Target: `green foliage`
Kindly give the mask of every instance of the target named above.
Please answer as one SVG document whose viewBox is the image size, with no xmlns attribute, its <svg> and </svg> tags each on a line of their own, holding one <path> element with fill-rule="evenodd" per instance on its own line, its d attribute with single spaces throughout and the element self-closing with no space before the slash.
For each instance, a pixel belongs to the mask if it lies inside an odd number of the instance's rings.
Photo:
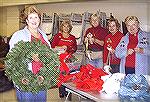
<svg viewBox="0 0 150 102">
<path fill-rule="evenodd" d="M 29 91 L 35 93 L 41 90 L 46 90 L 52 87 L 57 85 L 59 74 L 59 67 L 58 69 L 59 63 L 59 58 L 56 52 L 55 52 L 47 46 L 42 44 L 42 43 L 43 42 L 34 40 L 33 42 L 25 42 L 21 41 L 16 44 L 14 48 L 12 48 L 10 52 L 7 55 L 5 60 L 5 64 L 6 74 L 10 80 L 12 80 L 21 90 L 25 91 Z M 38 54 L 39 56 L 40 61 L 43 63 L 43 66 L 37 74 L 35 76 L 28 68 L 28 64 L 31 63 L 33 54 Z"/>
</svg>

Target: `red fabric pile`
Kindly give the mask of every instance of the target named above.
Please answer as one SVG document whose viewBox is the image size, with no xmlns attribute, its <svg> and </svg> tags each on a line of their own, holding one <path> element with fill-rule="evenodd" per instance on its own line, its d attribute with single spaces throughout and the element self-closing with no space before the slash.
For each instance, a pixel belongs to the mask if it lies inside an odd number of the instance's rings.
<svg viewBox="0 0 150 102">
<path fill-rule="evenodd" d="M 108 74 L 104 72 L 101 68 L 96 68 L 93 66 L 89 64 L 85 65 L 84 65 L 80 67 L 80 72 L 74 74 L 70 74 L 68 73 L 64 75 L 65 74 L 60 74 L 58 86 L 59 86 L 63 83 L 71 80 L 75 84 L 78 89 L 85 91 L 90 91 L 95 90 L 100 91 L 102 88 L 103 83 L 104 83 L 102 79 L 101 81 L 101 76 L 108 75 Z"/>
<path fill-rule="evenodd" d="M 108 74 L 104 72 L 101 68 L 96 68 L 93 66 L 89 64 L 88 64 L 84 66 L 81 66 L 80 71 L 79 73 L 75 74 L 76 77 L 73 81 L 76 85 L 77 88 L 84 91 L 90 91 L 95 90 L 100 91 L 102 88 L 103 83 L 104 83 L 102 79 L 101 81 L 101 76 L 108 75 Z"/>
</svg>

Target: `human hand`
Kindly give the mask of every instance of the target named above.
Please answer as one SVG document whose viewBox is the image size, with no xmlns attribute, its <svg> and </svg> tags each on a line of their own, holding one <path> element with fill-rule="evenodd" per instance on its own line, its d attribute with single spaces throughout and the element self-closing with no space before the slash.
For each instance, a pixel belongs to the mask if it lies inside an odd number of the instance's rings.
<svg viewBox="0 0 150 102">
<path fill-rule="evenodd" d="M 127 56 L 133 54 L 134 53 L 134 49 L 128 49 L 127 54 Z"/>
<path fill-rule="evenodd" d="M 85 38 L 84 42 L 87 43 L 88 41 L 88 37 L 85 37 Z"/>
<path fill-rule="evenodd" d="M 64 46 L 58 46 L 53 49 L 59 52 L 58 53 L 58 54 L 65 53 L 67 49 L 67 46 L 63 45 Z"/>
<path fill-rule="evenodd" d="M 63 45 L 61 48 L 65 50 L 67 50 L 67 46 Z"/>
<path fill-rule="evenodd" d="M 103 63 L 103 66 L 109 65 L 107 63 Z"/>
<path fill-rule="evenodd" d="M 96 39 L 95 38 L 95 42 L 102 46 L 104 45 L 104 41 Z"/>
<path fill-rule="evenodd" d="M 90 32 L 89 34 L 87 34 L 86 40 L 88 40 L 90 44 L 93 44 L 94 40 L 93 36 Z"/>
<path fill-rule="evenodd" d="M 133 49 L 135 50 L 134 51 L 138 53 L 144 53 L 144 49 L 142 48 L 137 47 Z"/>
<path fill-rule="evenodd" d="M 39 56 L 39 54 L 33 54 L 32 57 L 33 60 L 37 62 L 40 61 Z"/>
<path fill-rule="evenodd" d="M 88 34 L 87 35 L 88 38 L 92 38 L 94 36 L 90 33 Z"/>
<path fill-rule="evenodd" d="M 89 43 L 92 44 L 93 44 L 95 39 L 92 37 L 93 38 L 89 38 Z"/>
<path fill-rule="evenodd" d="M 110 51 L 111 54 L 114 54 L 115 52 L 116 51 L 112 48 Z"/>
</svg>

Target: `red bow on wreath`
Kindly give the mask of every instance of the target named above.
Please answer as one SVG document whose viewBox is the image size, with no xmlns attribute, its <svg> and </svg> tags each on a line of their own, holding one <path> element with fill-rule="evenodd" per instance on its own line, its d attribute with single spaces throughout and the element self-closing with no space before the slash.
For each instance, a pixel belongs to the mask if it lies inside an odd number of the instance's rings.
<svg viewBox="0 0 150 102">
<path fill-rule="evenodd" d="M 40 61 L 32 61 L 32 70 L 35 75 L 38 73 L 43 66 L 43 63 Z"/>
</svg>

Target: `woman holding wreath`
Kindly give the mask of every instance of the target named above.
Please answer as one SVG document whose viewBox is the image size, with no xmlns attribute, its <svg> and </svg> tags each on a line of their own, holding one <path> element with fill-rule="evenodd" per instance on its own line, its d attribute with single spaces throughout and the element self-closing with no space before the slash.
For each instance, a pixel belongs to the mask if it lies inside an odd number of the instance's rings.
<svg viewBox="0 0 150 102">
<path fill-rule="evenodd" d="M 14 33 L 10 40 L 9 44 L 10 46 L 10 50 L 16 46 L 13 46 L 19 42 L 19 41 L 23 40 L 25 42 L 30 41 L 28 42 L 32 42 L 35 38 L 37 40 L 41 40 L 42 44 L 48 45 L 50 49 L 51 47 L 51 46 L 49 42 L 45 33 L 39 29 L 40 22 L 41 20 L 41 16 L 39 11 L 33 6 L 30 6 L 25 8 L 23 13 L 22 18 L 25 20 L 26 24 L 25 28 Z M 29 91 L 27 92 L 20 89 L 19 90 L 19 86 L 15 85 L 16 89 L 17 100 L 20 102 L 46 102 L 47 92 L 44 90 L 40 91 L 37 93 L 33 93 Z M 42 63 L 38 57 L 40 55 L 36 54 L 33 54 L 32 57 L 33 60 L 32 61 L 28 67 L 29 71 L 30 70 L 36 75 L 39 71 L 42 66 Z"/>
</svg>

